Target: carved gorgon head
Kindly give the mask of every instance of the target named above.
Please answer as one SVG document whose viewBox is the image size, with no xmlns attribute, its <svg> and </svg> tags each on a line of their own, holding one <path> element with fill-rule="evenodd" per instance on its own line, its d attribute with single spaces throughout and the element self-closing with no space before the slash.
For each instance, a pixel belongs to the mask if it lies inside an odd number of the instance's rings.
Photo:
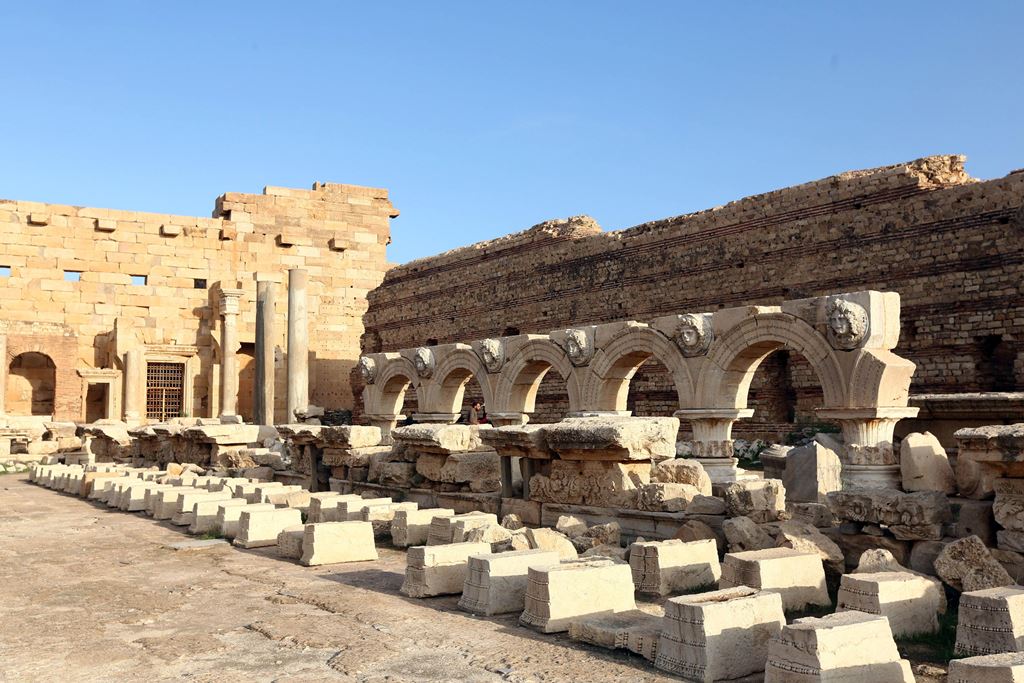
<svg viewBox="0 0 1024 683">
<path fill-rule="evenodd" d="M 565 331 L 566 337 L 567 354 L 571 362 L 575 365 L 583 365 L 589 360 L 590 352 L 590 345 L 585 331 L 578 329 L 569 329 Z"/>
<path fill-rule="evenodd" d="M 708 350 L 713 338 L 712 331 L 708 317 L 690 314 L 679 315 L 679 321 L 673 338 L 685 357 L 704 355 Z"/>
<path fill-rule="evenodd" d="M 480 350 L 482 359 L 485 366 L 489 372 L 499 372 L 504 361 L 501 340 L 490 338 L 480 341 Z"/>
<path fill-rule="evenodd" d="M 858 304 L 839 298 L 830 301 L 826 312 L 827 316 L 828 337 L 833 346 L 839 349 L 849 350 L 857 347 L 866 337 L 868 329 L 868 316 L 866 310 Z"/>
<path fill-rule="evenodd" d="M 433 353 L 428 349 L 424 347 L 419 347 L 414 354 L 413 362 L 417 372 L 421 377 L 426 378 L 430 377 L 434 368 L 434 360 Z"/>
<path fill-rule="evenodd" d="M 377 370 L 375 361 L 371 358 L 364 356 L 360 358 L 359 365 L 363 379 L 367 384 L 371 384 L 375 381 Z"/>
</svg>

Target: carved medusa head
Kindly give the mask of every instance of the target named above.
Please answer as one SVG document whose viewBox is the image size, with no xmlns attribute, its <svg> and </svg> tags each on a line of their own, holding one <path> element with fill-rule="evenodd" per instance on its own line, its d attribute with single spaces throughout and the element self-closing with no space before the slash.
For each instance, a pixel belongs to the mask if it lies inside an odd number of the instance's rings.
<svg viewBox="0 0 1024 683">
<path fill-rule="evenodd" d="M 868 328 L 868 317 L 867 312 L 861 305 L 840 298 L 836 298 L 829 302 L 827 309 L 827 332 L 828 338 L 833 347 L 842 350 L 851 350 L 859 346 L 867 336 Z"/>
<path fill-rule="evenodd" d="M 421 347 L 416 350 L 413 358 L 413 362 L 417 373 L 420 377 L 426 379 L 432 376 L 435 365 L 435 359 L 432 351 L 425 347 Z"/>
</svg>

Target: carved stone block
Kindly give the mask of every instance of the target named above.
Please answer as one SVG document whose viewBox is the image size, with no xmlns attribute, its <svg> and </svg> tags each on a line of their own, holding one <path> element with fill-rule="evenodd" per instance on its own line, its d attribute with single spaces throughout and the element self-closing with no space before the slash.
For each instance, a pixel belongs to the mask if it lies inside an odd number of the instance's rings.
<svg viewBox="0 0 1024 683">
<path fill-rule="evenodd" d="M 548 446 L 564 460 L 606 460 L 622 462 L 632 460 L 660 460 L 675 457 L 679 419 L 672 417 L 586 417 L 568 419 L 546 426 L 544 431 Z"/>
</svg>

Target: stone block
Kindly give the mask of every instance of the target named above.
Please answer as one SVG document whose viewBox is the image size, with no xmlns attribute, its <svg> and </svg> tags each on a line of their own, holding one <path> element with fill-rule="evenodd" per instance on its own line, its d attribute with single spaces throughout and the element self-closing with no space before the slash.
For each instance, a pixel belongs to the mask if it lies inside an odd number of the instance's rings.
<svg viewBox="0 0 1024 683">
<path fill-rule="evenodd" d="M 721 574 L 716 542 L 709 539 L 686 543 L 675 539 L 666 541 L 650 541 L 633 543 L 630 547 L 629 560 L 634 586 L 638 592 L 659 595 L 667 595 L 674 592 L 687 592 L 717 584 Z"/>
<path fill-rule="evenodd" d="M 549 448 L 565 460 L 607 460 L 621 462 L 632 460 L 662 460 L 675 457 L 679 420 L 673 417 L 603 417 L 568 418 L 556 423 L 545 426 L 544 434 Z"/>
<path fill-rule="evenodd" d="M 187 492 L 179 496 L 176 511 L 171 519 L 171 523 L 177 526 L 190 526 L 194 520 L 194 508 L 197 502 L 202 501 L 223 501 L 232 499 L 230 492 L 212 492 L 205 490 L 198 490 L 194 492 Z"/>
<path fill-rule="evenodd" d="M 480 430 L 467 425 L 438 424 L 434 423 L 424 423 L 399 427 L 391 431 L 391 436 L 395 444 L 424 453 L 446 454 L 471 451 L 481 447 Z"/>
<path fill-rule="evenodd" d="M 603 507 L 636 508 L 638 487 L 649 483 L 651 464 L 647 462 L 577 461 L 552 460 L 547 474 L 536 474 L 529 480 L 529 492 L 531 500 L 543 503 L 557 503 Z"/>
<path fill-rule="evenodd" d="M 418 504 L 414 502 L 404 502 L 402 503 L 388 503 L 376 505 L 368 505 L 362 509 L 362 521 L 371 522 L 375 539 L 391 539 L 391 528 L 395 514 L 399 511 L 414 511 L 418 509 Z"/>
<path fill-rule="evenodd" d="M 971 656 L 1024 651 L 1024 588 L 1017 586 L 1006 586 L 962 593 L 960 598 L 956 639 L 954 651 L 958 655 Z"/>
<path fill-rule="evenodd" d="M 937 491 L 952 495 L 956 490 L 956 482 L 954 473 L 945 451 L 938 439 L 929 432 L 911 433 L 904 437 L 900 450 L 900 464 L 903 489 L 908 492 L 921 491 Z"/>
<path fill-rule="evenodd" d="M 488 526 L 497 523 L 497 516 L 489 513 L 472 512 L 454 515 L 441 515 L 432 517 L 428 532 L 427 545 L 429 546 L 463 542 L 465 534 L 468 530 L 478 526 Z"/>
<path fill-rule="evenodd" d="M 287 527 L 301 525 L 301 512 L 297 509 L 291 508 L 256 509 L 255 505 L 237 508 L 240 512 L 238 527 L 238 532 L 234 539 L 234 545 L 243 548 L 252 548 L 276 545 L 278 534 Z"/>
<path fill-rule="evenodd" d="M 394 503 L 391 497 L 380 497 L 378 498 L 365 498 L 351 499 L 343 501 L 333 510 L 324 511 L 323 515 L 326 519 L 323 521 L 363 521 L 364 510 L 369 507 Z"/>
<path fill-rule="evenodd" d="M 819 503 L 792 503 L 788 508 L 794 519 L 811 525 L 817 528 L 826 529 L 832 527 L 834 518 L 831 511 L 826 504 Z"/>
<path fill-rule="evenodd" d="M 832 606 L 827 592 L 825 575 L 822 560 L 818 554 L 798 551 L 786 548 L 772 548 L 761 550 L 725 554 L 719 585 L 722 589 L 742 586 L 778 592 L 782 597 L 785 611 L 799 611 L 811 606 Z"/>
<path fill-rule="evenodd" d="M 764 683 L 822 683 L 834 681 L 884 681 L 888 683 L 915 683 L 909 662 L 901 660 L 886 617 L 850 611 L 817 618 L 811 617 L 799 619 L 784 627 L 779 635 L 770 641 Z"/>
<path fill-rule="evenodd" d="M 154 491 L 161 491 L 169 486 L 140 480 L 140 481 L 127 484 L 121 491 L 117 507 L 121 510 L 131 512 L 146 511 L 146 498 L 147 492 Z"/>
<path fill-rule="evenodd" d="M 781 480 L 761 480 L 755 479 L 728 483 L 723 488 L 723 496 L 725 500 L 727 509 L 727 516 L 732 517 L 749 516 L 755 523 L 763 523 L 777 520 L 785 510 L 786 492 Z"/>
<path fill-rule="evenodd" d="M 997 425 L 960 429 L 954 435 L 957 441 L 957 462 L 955 470 L 957 489 L 961 496 L 973 499 L 984 499 L 992 496 L 994 479 L 1006 477 L 1015 478 L 1024 477 L 1024 423 L 1010 425 Z"/>
<path fill-rule="evenodd" d="M 268 484 L 262 484 L 256 487 L 255 498 L 252 502 L 269 503 L 276 505 L 284 505 L 286 499 L 282 494 L 305 491 L 304 487 L 297 485 L 283 485 L 279 482 L 274 482 L 276 486 Z"/>
<path fill-rule="evenodd" d="M 193 518 L 189 529 L 189 533 L 198 535 L 207 534 L 221 535 L 221 529 L 218 522 L 218 511 L 223 506 L 243 506 L 249 504 L 243 499 L 229 498 L 227 499 L 208 499 L 196 501 L 193 507 Z"/>
<path fill-rule="evenodd" d="M 244 505 L 240 505 L 233 500 L 229 501 L 225 501 L 218 507 L 217 516 L 217 526 L 220 531 L 220 535 L 226 539 L 235 539 L 239 532 L 241 515 L 243 510 L 273 510 L 277 508 L 269 504 L 257 503 L 249 503 L 246 501 Z"/>
<path fill-rule="evenodd" d="M 481 542 L 488 543 L 491 548 L 491 553 L 497 553 L 511 549 L 512 539 L 512 532 L 500 525 L 488 525 L 481 527 L 475 527 L 467 532 L 465 538 L 465 542 Z"/>
<path fill-rule="evenodd" d="M 771 548 L 776 546 L 775 540 L 767 531 L 747 517 L 734 517 L 723 520 L 723 532 L 727 541 L 729 552 L 741 552 Z"/>
<path fill-rule="evenodd" d="M 636 609 L 633 586 L 629 566 L 608 559 L 600 558 L 575 560 L 544 567 L 529 567 L 528 572 L 528 584 L 525 599 L 525 608 L 519 619 L 521 625 L 532 627 L 544 633 L 552 633 L 568 630 L 570 622 L 580 617 L 602 613 L 631 611 Z"/>
<path fill-rule="evenodd" d="M 1024 479 L 1017 479 L 1001 478 L 993 480 L 994 498 L 992 510 L 996 522 L 1004 529 L 1019 532 L 1024 531 Z"/>
<path fill-rule="evenodd" d="M 577 550 L 571 541 L 565 536 L 552 529 L 544 528 L 526 528 L 525 535 L 531 548 L 556 552 L 561 560 L 575 560 L 578 556 Z"/>
<path fill-rule="evenodd" d="M 639 654 L 649 661 L 654 661 L 657 643 L 660 636 L 663 619 L 661 615 L 647 613 L 638 609 L 627 611 L 586 616 L 571 621 L 568 630 L 570 639 L 609 649 L 625 649 Z"/>
<path fill-rule="evenodd" d="M 312 496 L 310 500 L 310 504 L 308 512 L 308 523 L 314 523 L 332 521 L 345 521 L 339 508 L 343 504 L 361 500 L 361 496 L 353 494 L 340 494 L 332 492 L 332 495 L 319 497 Z"/>
<path fill-rule="evenodd" d="M 528 567 L 539 567 L 559 564 L 560 558 L 556 552 L 530 549 L 491 554 L 469 556 L 465 582 L 459 604 L 459 608 L 471 613 L 488 616 L 523 611 L 528 580 Z"/>
<path fill-rule="evenodd" d="M 953 660 L 949 663 L 948 678 L 949 683 L 1024 683 L 1024 652 L 1006 652 L 1004 653 L 985 655 Z"/>
<path fill-rule="evenodd" d="M 694 459 L 686 458 L 672 458 L 663 461 L 651 468 L 651 483 L 667 483 L 684 484 L 695 487 L 701 496 L 712 496 L 712 481 L 700 462 Z"/>
<path fill-rule="evenodd" d="M 681 512 L 686 510 L 697 496 L 701 495 L 698 488 L 687 484 L 673 483 L 652 483 L 637 486 L 636 502 L 635 509 L 657 512 Z"/>
<path fill-rule="evenodd" d="M 987 547 L 995 546 L 997 541 L 996 535 L 997 531 L 993 510 L 994 504 L 991 500 L 980 501 L 963 498 L 949 498 L 953 521 L 948 535 L 958 539 L 973 535 L 978 536 Z"/>
<path fill-rule="evenodd" d="M 449 508 L 433 508 L 417 510 L 397 510 L 391 524 L 392 545 L 401 548 L 427 544 L 431 522 L 434 517 L 450 517 L 455 515 L 454 510 Z"/>
<path fill-rule="evenodd" d="M 873 573 L 856 573 L 842 576 L 837 602 L 837 611 L 853 610 L 887 617 L 893 637 L 900 638 L 936 633 L 939 628 L 937 615 L 945 611 L 946 604 L 943 586 L 937 580 L 904 571 L 884 571 Z"/>
<path fill-rule="evenodd" d="M 502 426 L 494 429 L 480 431 L 480 437 L 483 444 L 495 450 L 500 457 L 521 457 L 546 460 L 553 458 L 553 454 L 547 444 L 544 430 L 546 425 L 533 425 L 527 424 Z"/>
<path fill-rule="evenodd" d="M 305 525 L 299 524 L 300 525 L 290 526 L 280 531 L 277 538 L 276 549 L 278 556 L 285 559 L 299 560 L 303 553 L 303 542 L 305 530 Z"/>
<path fill-rule="evenodd" d="M 946 544 L 934 561 L 934 568 L 938 577 L 955 589 L 967 592 L 1002 586 L 1012 585 L 1014 581 L 1002 566 L 991 555 L 989 551 L 977 536 L 971 536 Z"/>
<path fill-rule="evenodd" d="M 903 540 L 939 540 L 942 536 L 942 525 L 952 520 L 952 514 L 948 499 L 943 493 L 932 491 L 905 493 L 890 489 L 861 489 L 832 492 L 827 497 L 827 504 L 838 519 L 870 524 L 885 525 L 896 538 Z"/>
<path fill-rule="evenodd" d="M 444 545 L 410 547 L 407 553 L 407 569 L 401 592 L 410 597 L 418 598 L 461 593 L 464 585 L 468 569 L 468 558 L 473 555 L 484 555 L 490 553 L 490 546 L 485 543 L 453 543 Z"/>
<path fill-rule="evenodd" d="M 190 486 L 172 486 L 157 491 L 153 510 L 153 518 L 159 520 L 169 520 L 178 512 L 179 498 L 186 493 L 194 493 L 195 489 Z"/>
<path fill-rule="evenodd" d="M 314 566 L 326 564 L 376 560 L 378 556 L 374 542 L 372 523 L 358 521 L 328 522 L 305 525 L 302 556 L 299 563 L 308 566 Z"/>
<path fill-rule="evenodd" d="M 373 426 L 343 425 L 339 426 L 324 426 L 320 429 L 319 438 L 324 447 L 335 448 L 358 448 L 378 446 L 381 442 L 382 435 L 380 428 Z"/>
<path fill-rule="evenodd" d="M 782 480 L 788 501 L 800 503 L 823 503 L 828 493 L 842 489 L 841 475 L 842 469 L 841 461 L 835 452 L 815 440 L 810 443 L 790 450 L 785 459 L 785 472 Z"/>
<path fill-rule="evenodd" d="M 665 614 L 655 660 L 656 668 L 681 676 L 684 680 L 705 682 L 728 681 L 758 674 L 764 670 L 769 640 L 779 634 L 785 622 L 781 597 L 778 593 L 758 591 L 746 585 L 698 594 L 671 598 L 665 602 Z"/>
</svg>

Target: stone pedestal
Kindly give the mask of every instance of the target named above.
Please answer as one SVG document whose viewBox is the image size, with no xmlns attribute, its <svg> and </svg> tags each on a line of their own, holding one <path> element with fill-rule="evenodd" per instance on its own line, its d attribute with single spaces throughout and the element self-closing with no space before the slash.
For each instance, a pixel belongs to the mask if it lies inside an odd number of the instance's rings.
<svg viewBox="0 0 1024 683">
<path fill-rule="evenodd" d="M 841 426 L 845 447 L 840 455 L 843 468 L 843 488 L 885 488 L 900 489 L 902 479 L 898 459 L 892 445 L 895 425 L 901 419 L 915 417 L 920 409 L 907 407 L 879 407 L 866 409 L 818 409 L 817 414 L 824 419 L 837 421 Z"/>
<path fill-rule="evenodd" d="M 258 425 L 274 425 L 275 381 L 275 350 L 274 321 L 275 311 L 274 282 L 261 280 L 257 284 L 257 300 L 255 350 L 254 420 Z"/>
<path fill-rule="evenodd" d="M 236 289 L 222 289 L 220 293 L 220 311 L 222 319 L 221 350 L 220 416 L 233 416 L 237 414 L 238 375 L 237 352 L 239 345 L 238 339 L 237 320 L 239 312 L 239 302 L 244 291 Z"/>
<path fill-rule="evenodd" d="M 733 443 L 731 436 L 732 425 L 736 420 L 753 416 L 753 409 L 687 409 L 674 412 L 674 416 L 680 419 L 690 421 L 693 433 L 693 457 L 700 461 L 713 483 L 730 483 L 744 478 L 745 472 L 736 466 L 738 461 L 734 456 Z"/>
<path fill-rule="evenodd" d="M 287 330 L 288 342 L 287 365 L 287 409 L 286 422 L 295 421 L 295 410 L 306 410 L 309 404 L 308 365 L 309 341 L 307 295 L 308 272 L 302 269 L 290 269 L 288 281 L 288 309 Z"/>
</svg>

